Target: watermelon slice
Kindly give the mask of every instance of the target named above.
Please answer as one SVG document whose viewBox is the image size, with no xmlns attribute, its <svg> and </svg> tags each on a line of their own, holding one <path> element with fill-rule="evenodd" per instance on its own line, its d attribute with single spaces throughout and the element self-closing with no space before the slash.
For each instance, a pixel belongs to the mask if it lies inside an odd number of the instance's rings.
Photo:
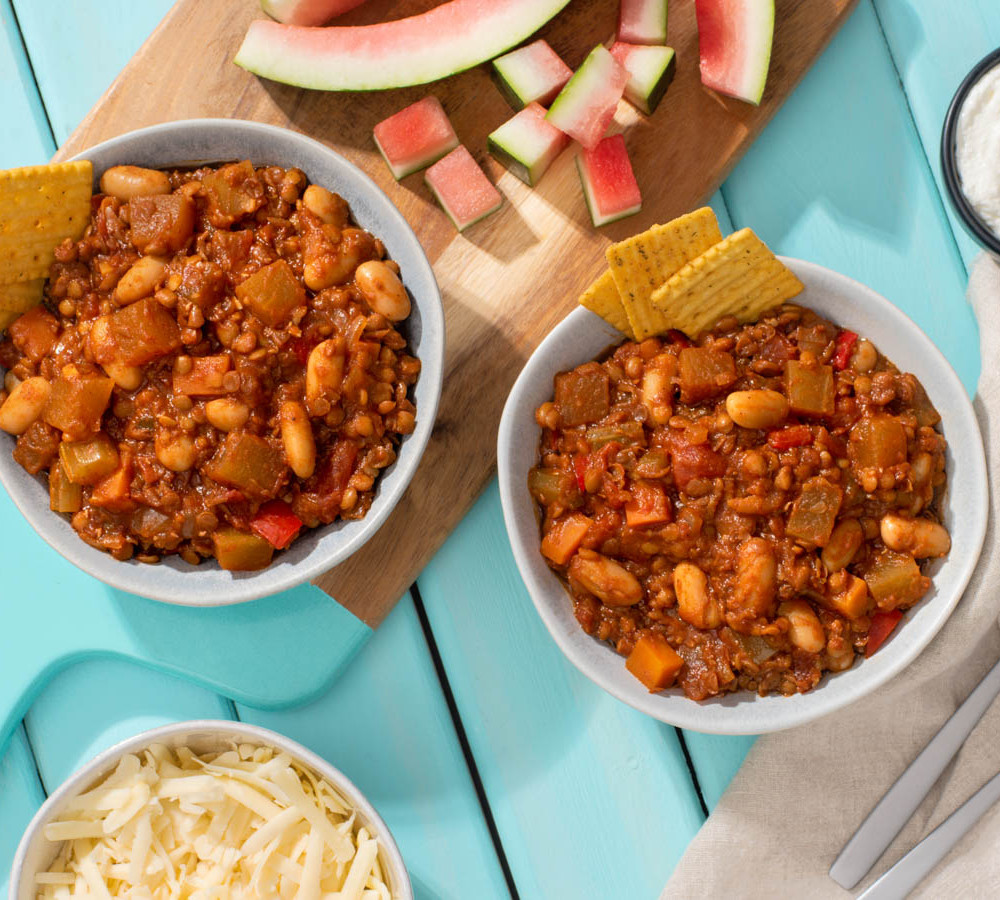
<svg viewBox="0 0 1000 900">
<path fill-rule="evenodd" d="M 547 121 L 588 148 L 594 147 L 603 136 L 612 120 L 619 100 L 629 79 L 629 74 L 604 46 L 598 45 L 590 53 L 553 103 L 547 115 Z"/>
<path fill-rule="evenodd" d="M 459 72 L 491 59 L 527 38 L 564 8 L 570 0 L 450 0 L 419 15 L 367 26 L 311 28 L 277 23 L 261 19 L 252 21 L 234 62 L 259 76 L 301 87 L 330 90 L 377 90 L 427 83 Z"/>
<path fill-rule="evenodd" d="M 309 26 L 320 25 L 361 5 L 366 0 L 260 0 L 263 11 L 279 22 L 294 25 Z"/>
<path fill-rule="evenodd" d="M 620 0 L 617 40 L 624 43 L 651 45 L 663 45 L 667 41 L 668 0 Z"/>
<path fill-rule="evenodd" d="M 675 51 L 671 48 L 662 46 L 639 45 L 616 42 L 610 49 L 611 54 L 629 72 L 629 79 L 624 92 L 626 99 L 647 115 L 652 114 L 662 98 L 674 76 L 676 65 Z"/>
<path fill-rule="evenodd" d="M 492 184 L 464 145 L 459 146 L 430 167 L 425 174 L 426 183 L 457 229 L 461 231 L 482 219 L 499 208 L 503 201 L 502 196 Z"/>
<path fill-rule="evenodd" d="M 603 139 L 593 149 L 584 149 L 577 158 L 577 164 L 588 208 L 595 226 L 602 226 L 638 212 L 642 204 L 641 196 L 628 155 L 623 136 L 618 134 Z"/>
<path fill-rule="evenodd" d="M 701 79 L 704 85 L 721 93 L 758 105 L 763 95 L 768 72 L 774 29 L 774 0 L 695 0 L 699 40 Z"/>
<path fill-rule="evenodd" d="M 546 121 L 544 108 L 537 103 L 531 103 L 488 136 L 488 150 L 515 175 L 530 186 L 535 185 L 553 161 L 569 143 L 569 137 Z"/>
<path fill-rule="evenodd" d="M 459 140 L 439 100 L 433 96 L 429 96 L 395 113 L 375 126 L 373 132 L 375 143 L 394 176 L 398 180 L 433 163 L 458 146 Z"/>
<path fill-rule="evenodd" d="M 493 60 L 493 73 L 499 88 L 513 108 L 520 110 L 534 101 L 546 106 L 572 77 L 572 71 L 543 38 Z"/>
</svg>

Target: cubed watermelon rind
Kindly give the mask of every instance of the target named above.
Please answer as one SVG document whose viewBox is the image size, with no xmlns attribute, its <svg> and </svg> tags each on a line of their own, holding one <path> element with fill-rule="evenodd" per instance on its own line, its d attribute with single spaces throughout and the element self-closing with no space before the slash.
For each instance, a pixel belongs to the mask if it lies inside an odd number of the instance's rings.
<svg viewBox="0 0 1000 900">
<path fill-rule="evenodd" d="M 572 72 L 544 39 L 539 40 L 497 58 L 491 64 L 491 75 L 498 89 L 513 109 L 520 110 L 535 101 L 545 106 L 554 99 L 572 76 Z"/>
<path fill-rule="evenodd" d="M 489 152 L 520 180 L 533 187 L 569 143 L 569 138 L 545 120 L 545 110 L 536 102 L 526 107 L 491 133 L 487 140 Z"/>
<path fill-rule="evenodd" d="M 611 49 L 612 54 L 629 72 L 629 80 L 625 88 L 625 98 L 646 115 L 651 115 L 659 104 L 673 79 L 676 71 L 676 54 L 671 47 L 648 45 L 630 45 L 617 42 Z M 617 48 L 628 48 L 619 53 Z"/>
</svg>

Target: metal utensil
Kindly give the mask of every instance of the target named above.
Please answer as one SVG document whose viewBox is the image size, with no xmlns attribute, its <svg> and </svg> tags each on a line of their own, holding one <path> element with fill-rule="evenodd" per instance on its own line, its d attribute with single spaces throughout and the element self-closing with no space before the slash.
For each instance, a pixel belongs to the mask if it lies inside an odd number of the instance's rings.
<svg viewBox="0 0 1000 900">
<path fill-rule="evenodd" d="M 886 849 L 912 815 L 1000 691 L 1000 661 L 985 677 L 881 799 L 845 846 L 829 870 L 830 877 L 849 890 L 860 881 Z M 923 847 L 964 810 L 964 806 L 916 847 Z M 973 817 L 957 835 L 956 840 L 972 825 Z M 967 807 L 977 799 L 978 793 L 966 803 Z M 878 884 L 890 874 L 891 870 L 879 880 Z M 947 852 L 950 842 L 940 854 Z"/>
<path fill-rule="evenodd" d="M 857 900 L 903 900 L 934 867 L 972 827 L 1000 798 L 1000 774 L 999 772 L 930 834 L 915 846 L 866 890 Z"/>
</svg>

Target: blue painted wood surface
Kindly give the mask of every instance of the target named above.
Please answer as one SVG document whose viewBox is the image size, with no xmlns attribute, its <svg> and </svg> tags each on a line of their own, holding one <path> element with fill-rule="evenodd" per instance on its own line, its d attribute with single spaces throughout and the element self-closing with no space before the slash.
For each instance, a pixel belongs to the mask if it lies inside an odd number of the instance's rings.
<svg viewBox="0 0 1000 900">
<path fill-rule="evenodd" d="M 421 897 L 507 896 L 499 853 L 503 853 L 521 897 L 654 897 L 703 816 L 676 734 L 604 696 L 566 664 L 533 613 L 510 559 L 493 485 L 417 582 L 429 629 L 424 632 L 414 603 L 403 600 L 341 680 L 312 704 L 293 711 L 264 713 L 233 706 L 227 698 L 121 661 L 89 661 L 65 669 L 38 698 L 0 761 L 0 880 L 23 824 L 43 797 L 42 783 L 51 788 L 94 752 L 128 734 L 161 721 L 204 715 L 238 716 L 281 730 L 315 749 L 346 771 L 379 807 L 399 841 Z M 976 249 L 956 228 L 942 200 L 937 162 L 938 128 L 951 92 L 973 62 L 1000 41 L 1000 11 L 992 0 L 942 4 L 935 0 L 863 0 L 857 12 L 712 201 L 724 222 L 753 226 L 777 251 L 821 262 L 867 282 L 917 319 L 932 334 L 972 390 L 979 367 L 975 326 L 963 300 L 965 269 Z M 0 167 L 42 161 L 54 148 L 49 128 L 62 141 L 153 27 L 170 2 L 15 0 L 19 32 L 8 0 L 0 1 Z M 753 740 L 685 733 L 684 738 L 705 804 L 712 809 Z M 484 805 L 497 829 L 495 846 L 469 768 L 482 780 Z M 363 739 L 346 735 L 342 722 L 364 722 Z M 461 728 L 471 753 L 464 756 L 456 727 Z M 449 715 L 447 688 L 459 717 Z M 11 601 L 0 591 L 0 609 Z"/>
</svg>

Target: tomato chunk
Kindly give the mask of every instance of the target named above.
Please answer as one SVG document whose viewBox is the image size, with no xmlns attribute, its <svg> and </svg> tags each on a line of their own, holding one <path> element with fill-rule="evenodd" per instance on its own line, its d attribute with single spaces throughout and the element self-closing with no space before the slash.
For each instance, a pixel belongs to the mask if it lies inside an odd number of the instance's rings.
<svg viewBox="0 0 1000 900">
<path fill-rule="evenodd" d="M 264 538 L 276 549 L 283 549 L 289 545 L 297 535 L 303 524 L 302 520 L 294 513 L 288 504 L 280 500 L 272 500 L 262 505 L 250 523 L 251 530 L 259 536 Z"/>
<path fill-rule="evenodd" d="M 831 362 L 835 369 L 842 370 L 846 368 L 858 339 L 857 333 L 847 330 L 843 330 L 838 335 L 835 342 L 835 349 Z"/>
<path fill-rule="evenodd" d="M 882 645 L 890 635 L 904 615 L 899 609 L 876 612 L 872 617 L 865 654 L 866 658 L 871 657 Z"/>
<path fill-rule="evenodd" d="M 779 451 L 801 446 L 806 446 L 812 443 L 812 432 L 808 425 L 796 425 L 769 432 L 768 444 L 773 448 Z"/>
</svg>

